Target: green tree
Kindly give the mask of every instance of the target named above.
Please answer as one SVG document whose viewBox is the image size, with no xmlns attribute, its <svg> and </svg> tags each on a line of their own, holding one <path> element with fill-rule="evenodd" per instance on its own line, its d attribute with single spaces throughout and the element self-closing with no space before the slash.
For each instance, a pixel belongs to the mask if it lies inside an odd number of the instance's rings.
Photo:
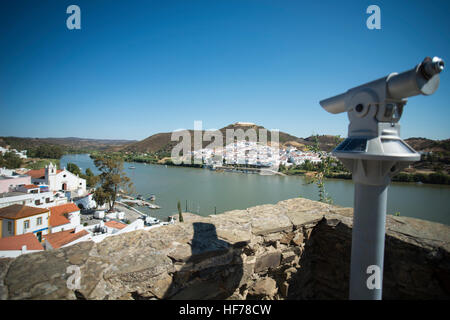
<svg viewBox="0 0 450 320">
<path fill-rule="evenodd" d="M 12 152 L 7 152 L 3 154 L 0 153 L 0 167 L 5 167 L 9 169 L 21 168 L 22 164 L 22 159 L 16 153 Z"/>
<path fill-rule="evenodd" d="M 113 212 L 118 191 L 122 189 L 125 191 L 131 190 L 133 185 L 130 179 L 126 175 L 123 171 L 123 160 L 116 157 L 112 157 L 103 156 L 96 158 L 94 162 L 99 171 L 101 172 L 99 176 L 100 188 L 97 189 L 94 194 L 98 192 L 99 194 L 99 198 L 102 199 L 105 197 L 109 206 L 109 210 Z"/>
<path fill-rule="evenodd" d="M 66 169 L 70 172 L 76 175 L 81 175 L 81 171 L 79 167 L 75 164 L 73 163 L 67 163 Z"/>
<path fill-rule="evenodd" d="M 37 146 L 39 147 L 33 149 L 33 148 L 28 151 L 28 155 L 31 157 L 41 158 L 52 159 L 60 159 L 64 153 L 62 148 L 60 146 L 56 146 L 44 144 L 44 145 Z"/>
<path fill-rule="evenodd" d="M 100 207 L 107 203 L 109 199 L 109 194 L 104 191 L 102 187 L 100 187 L 96 189 L 93 195 L 93 200 L 96 201 L 97 206 Z"/>
<path fill-rule="evenodd" d="M 95 176 L 90 168 L 87 168 L 85 171 L 85 175 L 82 175 L 83 178 L 86 179 L 86 183 L 87 187 L 93 187 L 97 184 L 99 180 L 99 176 Z"/>
</svg>

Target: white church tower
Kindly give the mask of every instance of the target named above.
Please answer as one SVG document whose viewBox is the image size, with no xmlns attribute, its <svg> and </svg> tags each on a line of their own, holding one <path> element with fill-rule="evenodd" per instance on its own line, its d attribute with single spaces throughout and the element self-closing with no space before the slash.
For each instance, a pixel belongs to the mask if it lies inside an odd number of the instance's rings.
<svg viewBox="0 0 450 320">
<path fill-rule="evenodd" d="M 56 179 L 57 171 L 57 166 L 52 163 L 51 163 L 47 166 L 45 166 L 45 180 L 47 185 L 49 186 L 51 190 L 55 189 L 56 183 L 57 183 Z"/>
</svg>

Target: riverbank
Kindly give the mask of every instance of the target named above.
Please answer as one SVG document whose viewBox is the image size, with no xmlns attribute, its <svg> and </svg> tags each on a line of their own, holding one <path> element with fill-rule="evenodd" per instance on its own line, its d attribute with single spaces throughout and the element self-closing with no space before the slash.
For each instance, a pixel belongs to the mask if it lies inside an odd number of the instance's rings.
<svg viewBox="0 0 450 320">
<path fill-rule="evenodd" d="M 406 172 L 401 172 L 392 177 L 391 181 L 395 182 L 416 183 L 430 184 L 445 185 L 450 185 L 450 175 L 444 173 L 438 172 L 423 173 L 419 172 L 414 172 L 410 173 Z M 318 171 L 312 171 L 300 169 L 295 169 L 293 170 L 285 170 L 281 172 L 288 176 L 303 176 L 307 177 L 313 174 Z M 340 179 L 351 180 L 353 175 L 349 172 L 340 171 L 342 172 L 334 172 L 325 175 L 326 178 L 331 179 Z"/>
<path fill-rule="evenodd" d="M 391 180 L 394 182 L 417 183 L 443 185 L 450 185 L 450 175 L 440 172 L 431 172 L 427 173 L 419 172 L 407 172 L 403 171 L 395 175 Z M 155 156 L 133 155 L 116 152 L 117 153 L 108 153 L 108 155 L 117 156 L 121 158 L 126 162 L 143 163 L 147 164 L 169 166 L 205 169 L 203 164 L 190 164 L 182 163 L 177 165 L 172 162 L 169 157 L 164 156 L 160 159 Z M 306 170 L 299 168 L 301 166 L 293 166 L 289 167 L 281 167 L 279 171 L 276 174 L 283 176 L 305 176 L 312 175 L 318 171 L 312 170 Z M 352 180 L 352 173 L 345 171 L 341 171 L 339 172 L 332 172 L 324 176 L 330 179 L 337 179 Z M 229 171 L 250 173 L 249 170 L 244 170 L 238 165 L 233 167 L 233 169 L 229 168 Z M 105 153 L 97 153 L 99 152 L 90 154 L 91 159 L 95 159 L 96 156 L 105 155 Z M 222 170 L 217 170 L 218 172 L 222 172 Z"/>
<path fill-rule="evenodd" d="M 145 198 L 154 194 L 161 209 L 155 210 L 140 206 L 139 210 L 165 222 L 169 216 L 177 213 L 177 201 L 181 202 L 183 210 L 207 216 L 213 214 L 268 203 L 273 203 L 290 198 L 301 197 L 313 200 L 318 200 L 318 192 L 316 184 L 310 184 L 304 175 L 289 176 L 249 174 L 241 174 L 233 172 L 216 172 L 209 170 L 198 170 L 192 167 L 170 166 L 139 163 L 125 163 L 124 171 L 134 184 L 136 194 L 140 194 Z M 450 225 L 450 187 L 445 185 L 409 183 L 395 183 L 390 184 L 387 208 L 387 213 L 404 215 L 444 223 Z M 325 179 L 326 192 L 333 200 L 334 204 L 346 207 L 353 207 L 354 187 L 352 180 L 344 179 Z M 76 164 L 84 170 L 90 168 L 94 174 L 99 174 L 93 161 L 87 153 L 77 155 L 67 155 L 60 159 L 62 167 L 70 162 Z"/>
</svg>

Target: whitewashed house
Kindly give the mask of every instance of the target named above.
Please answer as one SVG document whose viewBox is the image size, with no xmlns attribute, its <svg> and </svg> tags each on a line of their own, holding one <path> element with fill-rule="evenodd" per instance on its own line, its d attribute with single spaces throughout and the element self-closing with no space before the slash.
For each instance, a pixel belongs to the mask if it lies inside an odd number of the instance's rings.
<svg viewBox="0 0 450 320">
<path fill-rule="evenodd" d="M 40 192 L 36 193 L 32 193 L 30 189 L 29 192 L 14 191 L 10 192 L 0 193 L 0 208 L 9 206 L 15 204 L 25 205 L 35 207 L 43 208 L 47 208 L 56 205 L 67 203 L 67 199 L 64 195 L 57 193 L 49 191 L 42 191 L 46 188 L 40 188 Z"/>
<path fill-rule="evenodd" d="M 68 203 L 62 205 L 50 207 L 50 218 L 49 227 L 50 233 L 54 233 L 67 230 L 77 228 L 80 224 L 80 209 L 73 203 Z"/>
<path fill-rule="evenodd" d="M 34 234 L 30 233 L 26 233 L 26 234 L 7 237 L 5 238 L 0 238 L 0 258 L 13 258 L 24 254 L 36 252 L 45 250 L 42 245 Z"/>
<path fill-rule="evenodd" d="M 61 191 L 59 190 L 76 192 L 80 196 L 86 193 L 86 180 L 70 172 L 64 168 L 63 170 L 58 170 L 55 164 L 51 163 L 43 169 L 35 170 L 31 170 L 26 173 L 27 175 L 31 176 L 32 183 L 37 184 L 43 184 L 49 186 L 50 191 Z"/>
<path fill-rule="evenodd" d="M 44 246 L 45 250 L 49 250 L 56 249 L 69 246 L 83 241 L 88 241 L 92 238 L 90 234 L 85 230 L 84 230 L 82 226 L 78 226 L 78 227 L 71 229 L 57 232 L 49 234 L 45 236 Z"/>
<path fill-rule="evenodd" d="M 7 207 L 1 208 L 0 209 L 1 230 L 0 235 L 2 238 L 30 233 L 34 233 L 38 240 L 42 241 L 42 236 L 48 233 L 48 227 L 50 212 L 48 209 L 15 204 Z"/>
</svg>

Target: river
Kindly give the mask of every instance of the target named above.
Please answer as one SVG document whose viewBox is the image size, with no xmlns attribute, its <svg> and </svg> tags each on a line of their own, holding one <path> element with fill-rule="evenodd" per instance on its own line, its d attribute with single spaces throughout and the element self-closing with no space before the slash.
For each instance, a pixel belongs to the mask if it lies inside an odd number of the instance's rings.
<svg viewBox="0 0 450 320">
<path fill-rule="evenodd" d="M 202 215 L 207 215 L 235 209 L 244 209 L 252 206 L 269 203 L 273 204 L 286 199 L 297 197 L 302 197 L 314 200 L 318 200 L 318 191 L 316 186 L 307 183 L 303 176 L 263 176 L 256 174 L 250 174 L 230 172 L 216 172 L 205 169 L 146 164 L 142 163 L 125 163 L 124 170 L 133 183 L 137 194 L 140 194 L 146 198 L 152 194 L 156 196 L 155 203 L 162 208 L 154 211 L 143 207 L 138 210 L 149 212 L 158 219 L 165 220 L 168 216 L 177 212 L 177 202 L 180 201 L 183 209 Z M 401 216 L 406 216 L 439 222 L 450 225 L 450 186 L 406 183 L 394 183 L 389 188 L 387 210 L 388 214 L 399 212 Z M 351 180 L 330 179 L 325 182 L 326 191 L 333 200 L 334 204 L 346 207 L 352 207 L 354 190 L 353 184 Z M 66 166 L 69 162 L 77 164 L 84 172 L 88 167 L 97 175 L 98 173 L 95 166 L 88 154 L 70 154 L 62 157 L 60 161 L 61 167 Z M 132 165 L 136 169 L 129 169 Z"/>
</svg>

